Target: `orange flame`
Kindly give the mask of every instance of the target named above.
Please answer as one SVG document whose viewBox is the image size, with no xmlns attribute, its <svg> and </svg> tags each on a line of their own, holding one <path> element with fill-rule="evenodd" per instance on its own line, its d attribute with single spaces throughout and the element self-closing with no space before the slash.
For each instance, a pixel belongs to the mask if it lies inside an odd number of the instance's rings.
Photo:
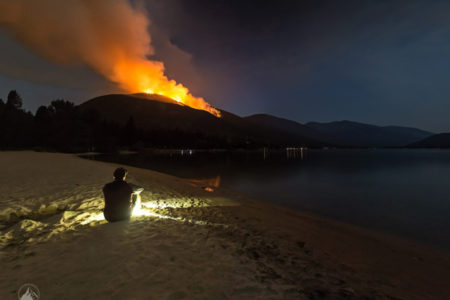
<svg viewBox="0 0 450 300">
<path fill-rule="evenodd" d="M 158 61 L 140 60 L 133 62 L 127 60 L 116 62 L 111 80 L 118 83 L 124 89 L 132 93 L 141 92 L 149 94 L 157 94 L 165 96 L 178 102 L 196 109 L 207 111 L 217 117 L 221 116 L 220 112 L 200 97 L 194 97 L 185 86 L 173 80 L 169 80 L 164 74 L 164 64 Z"/>
</svg>

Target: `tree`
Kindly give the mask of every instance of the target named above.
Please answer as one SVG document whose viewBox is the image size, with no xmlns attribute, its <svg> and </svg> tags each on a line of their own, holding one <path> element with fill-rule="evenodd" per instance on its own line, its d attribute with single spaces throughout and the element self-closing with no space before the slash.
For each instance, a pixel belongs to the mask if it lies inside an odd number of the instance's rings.
<svg viewBox="0 0 450 300">
<path fill-rule="evenodd" d="M 53 112 L 48 107 L 44 106 L 40 106 L 37 110 L 34 119 L 34 127 L 35 145 L 42 147 L 49 147 L 49 142 L 52 138 L 54 134 L 54 128 L 52 125 L 53 121 L 52 116 L 53 118 Z"/>
<path fill-rule="evenodd" d="M 7 99 L 6 106 L 9 107 L 17 109 L 21 109 L 22 107 L 22 99 L 16 90 L 11 90 L 8 94 Z"/>
<path fill-rule="evenodd" d="M 69 101 L 66 101 L 62 99 L 58 99 L 53 101 L 52 101 L 50 106 L 49 109 L 54 111 L 57 115 L 62 116 L 73 115 L 75 112 L 75 104 Z"/>
<path fill-rule="evenodd" d="M 45 106 L 40 106 L 37 110 L 35 116 L 35 121 L 39 123 L 42 122 L 48 121 L 51 117 L 51 111 Z"/>
</svg>

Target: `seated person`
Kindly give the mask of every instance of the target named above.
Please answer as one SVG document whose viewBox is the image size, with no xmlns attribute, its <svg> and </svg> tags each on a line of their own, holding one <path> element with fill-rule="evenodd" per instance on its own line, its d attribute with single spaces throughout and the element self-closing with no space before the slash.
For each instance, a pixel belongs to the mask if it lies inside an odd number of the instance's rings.
<svg viewBox="0 0 450 300">
<path fill-rule="evenodd" d="M 139 193 L 143 191 L 143 188 L 137 186 L 126 182 L 127 171 L 123 168 L 117 168 L 114 172 L 114 181 L 107 184 L 103 187 L 103 191 L 105 200 L 104 216 L 107 221 L 112 222 L 130 219 L 133 209 L 136 204 L 140 205 L 137 201 Z"/>
</svg>

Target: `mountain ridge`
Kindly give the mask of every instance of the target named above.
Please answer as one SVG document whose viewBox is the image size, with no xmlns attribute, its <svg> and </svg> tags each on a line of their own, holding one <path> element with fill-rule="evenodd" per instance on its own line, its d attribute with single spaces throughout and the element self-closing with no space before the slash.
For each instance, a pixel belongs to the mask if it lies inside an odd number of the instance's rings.
<svg viewBox="0 0 450 300">
<path fill-rule="evenodd" d="M 267 114 L 258 114 L 242 117 L 227 111 L 219 109 L 222 115 L 219 119 L 205 111 L 192 108 L 160 95 L 148 94 L 111 94 L 93 98 L 79 105 L 82 110 L 97 110 L 103 119 L 117 122 L 124 125 L 131 116 L 138 127 L 147 130 L 179 130 L 217 137 L 229 141 L 239 141 L 254 146 L 266 146 L 270 147 L 285 146 L 330 147 L 399 147 L 414 143 L 432 135 L 432 133 L 415 128 L 398 126 L 379 126 L 349 121 L 338 121 L 326 123 L 312 122 L 304 124 L 291 120 Z"/>
<path fill-rule="evenodd" d="M 423 139 L 433 134 L 434 133 L 411 127 L 406 127 L 390 125 L 388 126 L 380 126 L 346 120 L 341 121 L 336 121 L 325 123 L 313 122 L 309 122 L 304 125 L 315 129 L 332 138 L 339 143 L 353 147 L 401 147 Z"/>
<path fill-rule="evenodd" d="M 450 133 L 440 133 L 428 137 L 420 141 L 411 144 L 406 147 L 413 148 L 450 148 Z"/>
</svg>

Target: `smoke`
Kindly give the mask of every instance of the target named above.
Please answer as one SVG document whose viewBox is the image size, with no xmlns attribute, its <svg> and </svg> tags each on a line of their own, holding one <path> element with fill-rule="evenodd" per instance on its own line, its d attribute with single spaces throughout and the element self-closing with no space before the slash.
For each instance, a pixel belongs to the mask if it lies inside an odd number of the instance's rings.
<svg viewBox="0 0 450 300">
<path fill-rule="evenodd" d="M 164 64 L 159 61 L 149 60 L 148 57 L 154 54 L 150 35 L 147 30 L 150 22 L 142 5 L 131 4 L 128 0 L 38 0 L 0 0 L 0 26 L 6 29 L 11 36 L 46 59 L 58 64 L 71 65 L 85 64 L 109 80 L 119 85 L 121 89 L 130 92 L 144 92 L 162 94 L 192 107 L 206 110 L 216 115 L 220 113 L 202 99 L 192 96 L 187 88 L 173 80 L 169 80 L 164 74 Z"/>
</svg>

